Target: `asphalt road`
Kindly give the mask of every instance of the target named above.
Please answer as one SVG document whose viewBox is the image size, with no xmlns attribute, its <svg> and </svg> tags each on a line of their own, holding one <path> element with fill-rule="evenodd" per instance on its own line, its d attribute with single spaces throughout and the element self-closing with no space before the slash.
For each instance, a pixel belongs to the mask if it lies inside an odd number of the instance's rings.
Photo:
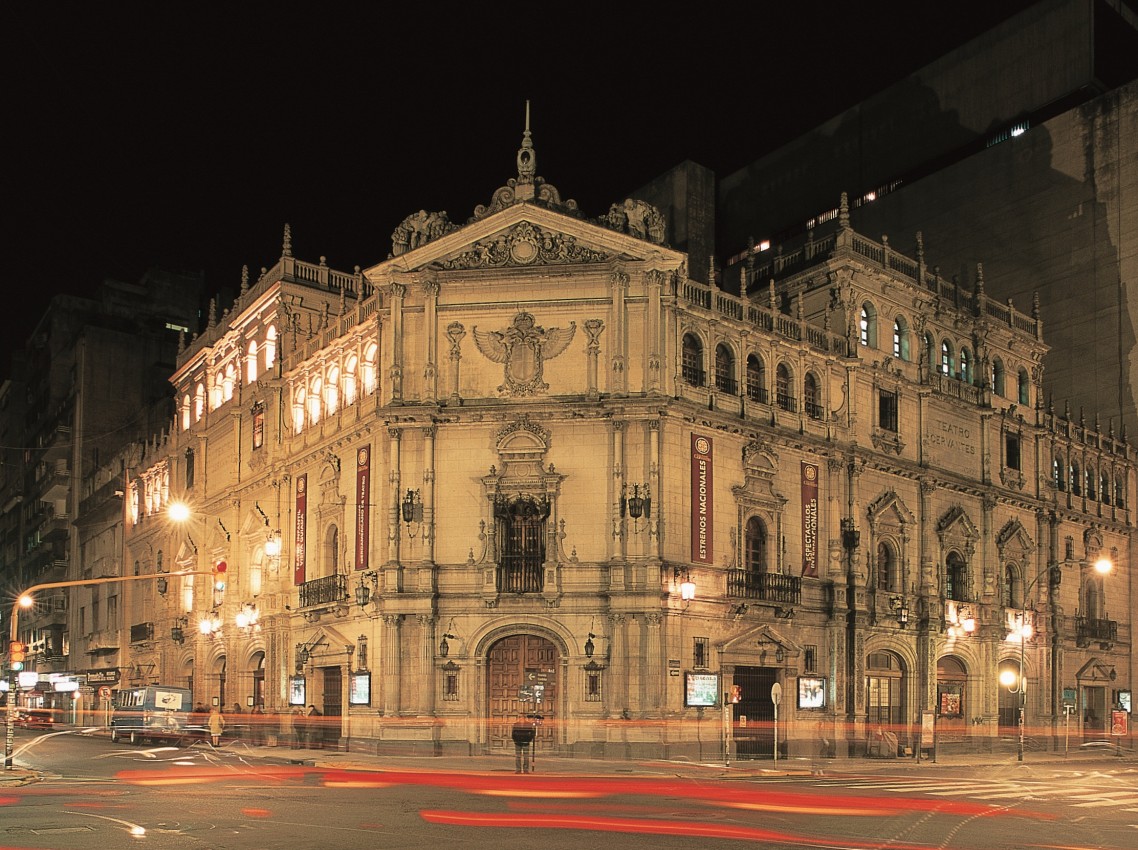
<svg viewBox="0 0 1138 850">
<path fill-rule="evenodd" d="M 1132 766 L 1033 771 L 960 771 L 745 775 L 737 779 L 655 766 L 616 764 L 603 771 L 549 772 L 515 775 L 507 758 L 497 768 L 474 771 L 378 761 L 372 770 L 288 763 L 288 759 L 252 757 L 241 749 L 138 747 L 67 733 L 45 736 L 19 731 L 20 762 L 44 772 L 41 780 L 25 785 L 0 784 L 0 848 L 119 848 L 135 843 L 171 850 L 279 848 L 395 848 L 489 846 L 499 850 L 582 848 L 687 848 L 761 846 L 765 848 L 1016 848 L 1041 847 L 1132 848 L 1138 844 L 1138 786 Z"/>
</svg>

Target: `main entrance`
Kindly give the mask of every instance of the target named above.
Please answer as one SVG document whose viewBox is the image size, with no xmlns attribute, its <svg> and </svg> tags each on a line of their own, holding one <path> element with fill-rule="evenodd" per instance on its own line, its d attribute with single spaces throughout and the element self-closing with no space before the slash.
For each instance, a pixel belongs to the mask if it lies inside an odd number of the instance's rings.
<svg viewBox="0 0 1138 850">
<path fill-rule="evenodd" d="M 777 681 L 777 669 L 765 667 L 737 666 L 734 671 L 733 683 L 739 686 L 741 699 L 732 708 L 737 759 L 774 758 L 774 706 L 771 696 L 772 685 Z"/>
<path fill-rule="evenodd" d="M 555 739 L 554 731 L 556 723 L 558 651 L 553 642 L 539 636 L 522 634 L 502 639 L 490 647 L 487 660 L 488 727 L 488 741 L 492 748 L 512 748 L 511 727 L 519 715 L 535 713 L 535 705 L 531 696 L 541 697 L 536 705 L 536 712 L 542 717 L 537 730 L 537 749 L 552 747 Z"/>
</svg>

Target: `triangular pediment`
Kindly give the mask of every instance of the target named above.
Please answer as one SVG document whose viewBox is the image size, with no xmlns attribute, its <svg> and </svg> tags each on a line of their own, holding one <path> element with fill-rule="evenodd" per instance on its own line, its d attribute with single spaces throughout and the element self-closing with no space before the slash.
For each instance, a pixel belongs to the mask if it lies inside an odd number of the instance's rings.
<svg viewBox="0 0 1138 850">
<path fill-rule="evenodd" d="M 734 656 L 734 660 L 738 663 L 738 657 L 743 656 L 752 663 L 757 663 L 765 656 L 773 663 L 776 651 L 781 648 L 786 658 L 799 653 L 800 646 L 777 629 L 768 624 L 760 624 L 726 640 L 718 646 L 724 654 Z"/>
<path fill-rule="evenodd" d="M 682 253 L 596 223 L 530 203 L 518 203 L 459 228 L 369 269 L 364 273 L 377 283 L 387 274 L 430 270 L 455 271 L 490 269 L 523 269 L 530 267 L 647 262 L 653 261 L 660 269 L 679 268 L 685 259 Z"/>
<path fill-rule="evenodd" d="M 1117 675 L 1113 667 L 1108 667 L 1096 659 L 1092 659 L 1079 670 L 1076 675 L 1076 679 L 1081 682 L 1100 682 L 1104 683 L 1114 681 Z"/>
</svg>

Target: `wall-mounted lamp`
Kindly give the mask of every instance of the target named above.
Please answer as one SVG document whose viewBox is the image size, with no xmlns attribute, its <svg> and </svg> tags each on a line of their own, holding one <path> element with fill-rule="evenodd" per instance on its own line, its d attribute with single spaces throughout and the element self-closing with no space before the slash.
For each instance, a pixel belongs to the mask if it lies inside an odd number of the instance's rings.
<svg viewBox="0 0 1138 850">
<path fill-rule="evenodd" d="M 259 613 L 255 605 L 251 603 L 244 603 L 235 617 L 235 623 L 238 628 L 250 630 L 259 630 Z"/>
<path fill-rule="evenodd" d="M 449 646 L 448 639 L 455 639 L 456 637 L 454 634 L 448 631 L 443 634 L 439 646 L 439 656 L 445 658 L 449 655 Z"/>
<path fill-rule="evenodd" d="M 175 643 L 180 645 L 185 642 L 185 629 L 188 625 L 188 620 L 184 617 L 175 619 L 170 634 L 171 640 Z"/>
<path fill-rule="evenodd" d="M 776 617 L 782 619 L 793 619 L 796 613 L 793 607 L 776 606 L 774 612 Z"/>
<path fill-rule="evenodd" d="M 204 618 L 199 622 L 199 631 L 202 635 L 209 636 L 219 635 L 222 627 L 221 619 L 216 615 L 212 615 Z"/>
<path fill-rule="evenodd" d="M 360 576 L 360 580 L 354 591 L 355 599 L 356 604 L 360 607 L 366 607 L 370 602 L 373 592 L 373 588 L 368 586 L 365 582 L 365 577 L 371 579 L 374 585 L 377 576 L 373 573 L 365 573 Z"/>
<path fill-rule="evenodd" d="M 407 525 L 409 537 L 414 538 L 423 519 L 423 506 L 419 489 L 408 489 L 400 505 L 403 522 Z"/>
<path fill-rule="evenodd" d="M 892 596 L 889 601 L 890 608 L 894 613 L 901 628 L 906 628 L 909 616 L 909 609 L 901 596 Z"/>
<path fill-rule="evenodd" d="M 270 558 L 279 558 L 281 553 L 282 546 L 281 541 L 281 534 L 280 530 L 275 530 L 268 535 L 264 548 L 265 555 Z"/>
<path fill-rule="evenodd" d="M 168 580 L 164 577 L 157 579 L 156 584 L 157 590 L 159 594 L 164 596 L 168 590 Z"/>
<path fill-rule="evenodd" d="M 592 658 L 595 651 L 595 646 L 593 640 L 596 636 L 593 632 L 589 632 L 586 640 L 584 644 L 584 652 L 587 658 Z"/>
<path fill-rule="evenodd" d="M 749 608 L 749 604 L 744 602 L 732 606 L 731 616 L 736 619 L 745 614 Z"/>
<path fill-rule="evenodd" d="M 690 573 L 686 570 L 682 570 L 678 567 L 674 569 L 673 579 L 680 592 L 681 599 L 688 603 L 696 597 L 696 584 L 691 580 Z"/>
<path fill-rule="evenodd" d="M 842 543 L 843 547 L 849 550 L 856 549 L 860 543 L 860 533 L 857 529 L 853 518 L 843 518 L 840 523 Z"/>
<path fill-rule="evenodd" d="M 633 527 L 635 533 L 637 529 L 637 521 L 641 518 L 650 519 L 651 513 L 651 501 L 649 484 L 632 484 L 632 495 L 628 496 L 627 485 L 622 485 L 620 503 L 621 517 L 629 516 L 634 520 Z"/>
<path fill-rule="evenodd" d="M 297 644 L 296 649 L 296 665 L 298 672 L 308 663 L 312 656 L 312 651 L 325 640 L 323 636 L 318 636 L 309 643 Z"/>
</svg>

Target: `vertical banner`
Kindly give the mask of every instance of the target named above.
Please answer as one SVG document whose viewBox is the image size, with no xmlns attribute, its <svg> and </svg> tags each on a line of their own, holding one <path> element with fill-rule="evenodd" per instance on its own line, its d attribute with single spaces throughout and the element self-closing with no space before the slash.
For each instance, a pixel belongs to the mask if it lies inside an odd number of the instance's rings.
<svg viewBox="0 0 1138 850">
<path fill-rule="evenodd" d="M 692 547 L 691 558 L 694 563 L 711 564 L 713 560 L 712 535 L 713 527 L 713 471 L 712 454 L 713 448 L 711 439 L 693 433 L 691 437 L 691 489 L 692 503 L 691 526 Z"/>
<path fill-rule="evenodd" d="M 368 570 L 370 499 L 370 447 L 364 446 L 357 453 L 356 510 L 356 523 L 355 570 Z"/>
<path fill-rule="evenodd" d="M 295 523 L 295 535 L 294 539 L 295 547 L 294 584 L 298 586 L 306 582 L 306 492 L 307 474 L 303 474 L 297 477 Z"/>
<path fill-rule="evenodd" d="M 802 576 L 817 577 L 818 510 L 818 478 L 819 466 L 803 461 L 801 467 L 802 538 L 803 557 Z"/>
</svg>

